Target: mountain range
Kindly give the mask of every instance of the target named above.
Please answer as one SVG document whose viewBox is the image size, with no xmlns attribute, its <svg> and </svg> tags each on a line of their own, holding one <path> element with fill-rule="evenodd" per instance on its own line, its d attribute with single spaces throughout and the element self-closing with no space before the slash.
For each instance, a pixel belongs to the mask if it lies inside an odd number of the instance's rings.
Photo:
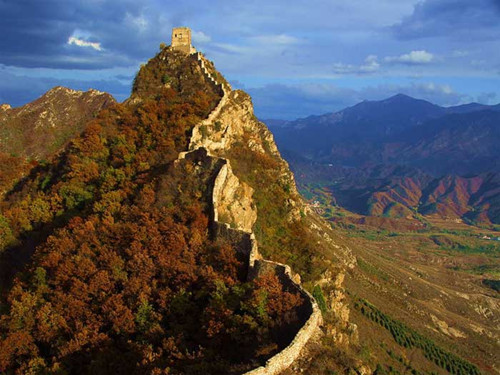
<svg viewBox="0 0 500 375">
<path fill-rule="evenodd" d="M 359 213 L 371 215 L 410 215 L 413 211 L 426 215 L 435 214 L 448 218 L 459 218 L 482 222 L 499 223 L 500 190 L 498 186 L 500 167 L 500 105 L 490 106 L 474 103 L 452 107 L 442 107 L 426 101 L 400 94 L 381 101 L 366 101 L 338 112 L 291 121 L 267 121 L 280 148 L 296 173 L 299 184 L 314 183 L 320 181 L 328 185 L 340 204 Z"/>
</svg>

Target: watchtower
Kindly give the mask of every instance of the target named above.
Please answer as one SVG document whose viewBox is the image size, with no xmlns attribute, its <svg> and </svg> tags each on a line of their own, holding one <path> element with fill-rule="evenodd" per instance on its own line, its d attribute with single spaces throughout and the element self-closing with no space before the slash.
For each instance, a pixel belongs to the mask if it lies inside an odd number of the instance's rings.
<svg viewBox="0 0 500 375">
<path fill-rule="evenodd" d="M 177 50 L 189 54 L 196 52 L 195 48 L 191 44 L 191 30 L 187 27 L 178 27 L 172 29 L 171 46 L 174 50 Z"/>
</svg>

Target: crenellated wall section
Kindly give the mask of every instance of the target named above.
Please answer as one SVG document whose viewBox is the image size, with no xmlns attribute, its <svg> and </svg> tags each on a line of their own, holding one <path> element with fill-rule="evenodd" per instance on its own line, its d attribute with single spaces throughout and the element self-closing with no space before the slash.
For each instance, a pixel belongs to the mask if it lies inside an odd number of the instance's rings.
<svg viewBox="0 0 500 375">
<path fill-rule="evenodd" d="M 228 104 L 228 97 L 232 88 L 226 83 L 219 83 L 214 77 L 216 73 L 210 73 L 207 67 L 207 62 L 201 53 L 190 55 L 196 58 L 204 74 L 221 93 L 222 97 L 219 103 L 207 118 L 194 127 L 188 151 L 179 154 L 178 160 L 187 159 L 198 160 L 203 157 L 214 169 L 214 178 L 210 187 L 212 216 L 211 218 L 213 235 L 230 243 L 237 252 L 240 258 L 245 260 L 246 268 L 246 277 L 250 280 L 261 275 L 272 273 L 277 276 L 286 291 L 300 294 L 303 298 L 303 304 L 297 308 L 297 314 L 301 322 L 301 326 L 285 348 L 267 360 L 265 364 L 244 374 L 245 375 L 276 375 L 288 368 L 301 354 L 304 347 L 319 329 L 322 322 L 322 316 L 316 301 L 300 284 L 300 279 L 299 275 L 294 274 L 289 266 L 263 259 L 258 250 L 258 244 L 252 229 L 257 217 L 257 213 L 252 201 L 253 189 L 235 176 L 228 159 L 215 156 L 210 154 L 212 142 L 204 136 L 203 127 L 213 126 L 223 107 Z"/>
</svg>

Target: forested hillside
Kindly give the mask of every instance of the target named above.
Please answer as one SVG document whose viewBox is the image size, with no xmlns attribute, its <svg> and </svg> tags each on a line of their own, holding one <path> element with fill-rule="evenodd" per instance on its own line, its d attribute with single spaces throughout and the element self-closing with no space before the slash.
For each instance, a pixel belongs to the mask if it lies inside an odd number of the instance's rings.
<svg viewBox="0 0 500 375">
<path fill-rule="evenodd" d="M 162 373 L 239 373 L 268 357 L 282 345 L 277 333 L 296 318 L 292 310 L 300 301 L 300 296 L 285 292 L 273 275 L 247 282 L 242 275 L 242 262 L 228 243 L 212 240 L 209 234 L 209 209 L 203 173 L 190 161 L 174 163 L 179 153 L 187 149 L 192 127 L 209 114 L 221 97 L 207 81 L 195 59 L 166 48 L 141 69 L 134 84 L 133 99 L 124 104 L 115 104 L 100 112 L 70 144 L 50 161 L 37 166 L 1 203 L 0 229 L 1 239 L 2 297 L 0 327 L 0 370 L 5 373 L 157 374 Z"/>
</svg>

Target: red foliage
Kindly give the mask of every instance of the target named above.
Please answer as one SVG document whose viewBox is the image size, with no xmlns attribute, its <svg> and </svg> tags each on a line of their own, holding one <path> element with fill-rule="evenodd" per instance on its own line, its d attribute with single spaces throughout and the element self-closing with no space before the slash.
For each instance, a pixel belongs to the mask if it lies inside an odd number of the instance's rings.
<svg viewBox="0 0 500 375">
<path fill-rule="evenodd" d="M 203 188 L 189 165 L 173 166 L 178 153 L 186 148 L 191 127 L 210 111 L 215 102 L 213 93 L 205 87 L 174 90 L 156 85 L 142 85 L 146 93 L 138 105 L 118 104 L 103 111 L 69 147 L 50 164 L 36 170 L 19 191 L 12 193 L 3 204 L 1 219 L 13 238 L 19 240 L 37 231 L 48 236 L 32 236 L 40 239 L 28 270 L 15 280 L 8 296 L 8 312 L 0 317 L 0 373 L 103 373 L 231 373 L 234 364 L 249 363 L 255 354 L 267 352 L 261 348 L 276 347 L 271 332 L 289 322 L 280 320 L 299 304 L 299 297 L 282 291 L 275 277 L 264 277 L 251 284 L 238 279 L 238 272 L 242 267 L 230 245 L 210 241 Z M 194 75 L 191 65 L 180 66 L 173 76 Z M 141 71 L 147 76 L 159 77 L 158 72 Z"/>
</svg>

